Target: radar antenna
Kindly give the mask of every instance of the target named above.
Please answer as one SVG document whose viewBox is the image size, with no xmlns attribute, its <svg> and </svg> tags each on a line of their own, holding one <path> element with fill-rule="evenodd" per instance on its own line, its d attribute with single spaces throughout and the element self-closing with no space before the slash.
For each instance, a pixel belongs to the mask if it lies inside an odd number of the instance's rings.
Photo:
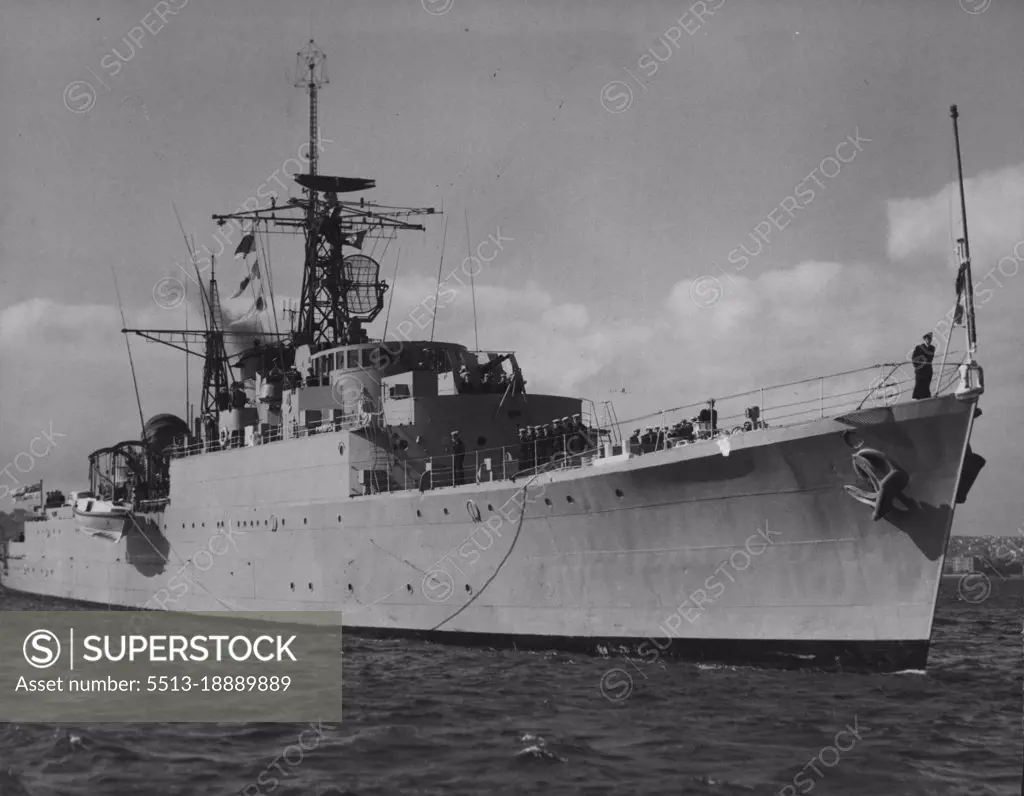
<svg viewBox="0 0 1024 796">
<path fill-rule="evenodd" d="M 295 86 L 305 88 L 309 94 L 309 172 L 292 175 L 304 192 L 303 198 L 290 198 L 286 204 L 212 216 L 219 225 L 233 220 L 248 225 L 263 224 L 266 232 L 305 235 L 304 260 L 300 305 L 290 345 L 334 346 L 368 342 L 363 325 L 373 320 L 383 307 L 383 295 L 388 286 L 379 277 L 379 263 L 361 253 L 366 241 L 391 240 L 401 230 L 424 230 L 425 226 L 412 222 L 414 217 L 433 214 L 435 209 L 386 206 L 360 199 L 347 201 L 339 195 L 364 191 L 376 187 L 372 179 L 322 175 L 318 173 L 319 146 L 322 141 L 318 125 L 318 91 L 328 81 L 325 56 L 312 39 L 297 55 L 297 73 Z M 344 246 L 361 252 L 344 252 Z"/>
</svg>

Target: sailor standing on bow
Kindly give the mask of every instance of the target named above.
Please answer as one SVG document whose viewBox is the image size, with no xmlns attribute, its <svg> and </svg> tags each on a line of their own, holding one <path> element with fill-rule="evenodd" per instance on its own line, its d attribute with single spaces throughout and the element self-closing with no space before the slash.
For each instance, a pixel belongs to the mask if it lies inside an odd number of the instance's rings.
<svg viewBox="0 0 1024 796">
<path fill-rule="evenodd" d="M 923 334 L 923 342 L 914 348 L 912 359 L 915 372 L 915 384 L 912 399 L 923 399 L 931 397 L 930 386 L 933 374 L 932 363 L 936 348 L 932 345 L 932 333 Z"/>
</svg>

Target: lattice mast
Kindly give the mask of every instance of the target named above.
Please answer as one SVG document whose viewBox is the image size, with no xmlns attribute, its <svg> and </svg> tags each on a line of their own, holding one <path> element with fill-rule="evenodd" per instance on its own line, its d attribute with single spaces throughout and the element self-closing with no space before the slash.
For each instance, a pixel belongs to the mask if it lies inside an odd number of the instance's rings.
<svg viewBox="0 0 1024 796">
<path fill-rule="evenodd" d="M 380 205 L 360 198 L 358 202 L 339 200 L 340 195 L 368 190 L 376 187 L 372 179 L 320 175 L 318 165 L 319 146 L 322 140 L 318 125 L 318 90 L 328 82 L 325 54 L 311 41 L 297 56 L 297 77 L 294 85 L 307 89 L 309 96 L 309 172 L 292 175 L 305 192 L 302 199 L 291 198 L 286 204 L 229 214 L 214 214 L 213 219 L 219 224 L 235 221 L 241 224 L 264 224 L 267 232 L 305 235 L 304 263 L 298 319 L 291 336 L 291 345 L 311 344 L 317 347 L 366 342 L 365 324 L 371 323 L 383 307 L 383 296 L 389 286 L 379 278 L 379 262 L 361 252 L 365 242 L 391 238 L 400 230 L 424 230 L 425 226 L 412 222 L 413 217 L 436 213 L 431 207 L 411 208 Z M 360 252 L 345 256 L 344 247 L 354 248 Z"/>
<path fill-rule="evenodd" d="M 329 288 L 325 264 L 320 263 L 322 243 L 318 228 L 318 192 L 311 187 L 305 191 L 308 204 L 306 210 L 306 243 L 298 336 L 301 341 L 315 343 L 337 341 L 339 337 L 336 318 L 339 310 L 337 298 Z M 296 86 L 307 89 L 309 97 L 309 175 L 314 178 L 318 172 L 318 93 L 320 88 L 329 82 L 326 71 L 326 56 L 311 38 L 309 44 L 297 53 Z"/>
<path fill-rule="evenodd" d="M 204 423 L 209 422 L 206 418 L 216 418 L 218 410 L 218 396 L 229 388 L 227 367 L 228 359 L 224 343 L 224 335 L 218 324 L 218 319 L 222 317 L 220 313 L 220 301 L 214 263 L 211 267 L 211 274 L 209 288 L 209 313 L 204 354 L 203 389 L 201 416 Z"/>
</svg>

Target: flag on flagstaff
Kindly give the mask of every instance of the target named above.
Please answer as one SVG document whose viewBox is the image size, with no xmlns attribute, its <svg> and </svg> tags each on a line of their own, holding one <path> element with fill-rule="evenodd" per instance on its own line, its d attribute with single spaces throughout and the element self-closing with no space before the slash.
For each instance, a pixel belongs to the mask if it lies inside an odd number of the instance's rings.
<svg viewBox="0 0 1024 796">
<path fill-rule="evenodd" d="M 363 241 L 366 234 L 366 230 L 362 230 L 352 235 L 344 235 L 344 244 L 361 250 Z"/>
<path fill-rule="evenodd" d="M 248 275 L 241 281 L 238 290 L 229 298 L 234 299 L 240 297 L 253 279 L 259 279 L 260 273 L 258 260 L 254 260 L 254 263 Z"/>
<path fill-rule="evenodd" d="M 17 489 L 12 493 L 12 497 L 16 500 L 28 500 L 36 497 L 41 493 L 42 487 L 42 480 L 36 484 L 23 486 Z"/>
<path fill-rule="evenodd" d="M 254 250 L 255 246 L 254 235 L 251 232 L 243 237 L 239 245 L 236 249 L 235 254 L 236 259 L 240 255 L 246 256 Z"/>
<path fill-rule="evenodd" d="M 966 275 L 966 263 L 960 266 L 956 280 L 956 304 L 954 317 L 952 323 L 954 327 L 963 324 L 964 306 L 964 294 Z"/>
<path fill-rule="evenodd" d="M 241 317 L 231 323 L 230 325 L 234 326 L 245 322 L 249 320 L 259 312 L 263 311 L 265 305 L 262 293 L 259 294 L 251 308 Z"/>
</svg>

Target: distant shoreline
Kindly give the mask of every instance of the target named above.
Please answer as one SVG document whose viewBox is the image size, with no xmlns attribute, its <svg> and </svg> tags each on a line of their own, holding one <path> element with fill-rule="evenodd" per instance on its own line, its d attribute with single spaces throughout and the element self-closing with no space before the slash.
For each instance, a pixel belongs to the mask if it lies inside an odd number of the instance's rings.
<svg viewBox="0 0 1024 796">
<path fill-rule="evenodd" d="M 945 572 L 941 573 L 943 578 L 960 578 L 966 575 L 974 575 L 983 574 L 990 578 L 1010 580 L 1017 580 L 1024 579 L 1024 574 L 1020 573 L 1012 574 L 1006 574 L 992 573 L 976 571 L 971 572 L 953 573 Z"/>
</svg>

